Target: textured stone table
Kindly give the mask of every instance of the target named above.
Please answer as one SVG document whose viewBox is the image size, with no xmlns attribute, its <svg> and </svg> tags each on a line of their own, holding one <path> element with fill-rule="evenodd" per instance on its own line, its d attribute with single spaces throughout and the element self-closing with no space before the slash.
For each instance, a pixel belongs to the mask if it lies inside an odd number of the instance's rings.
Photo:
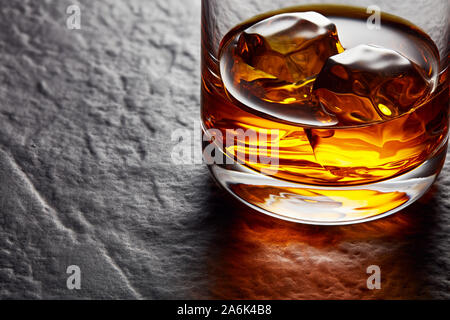
<svg viewBox="0 0 450 320">
<path fill-rule="evenodd" d="M 0 0 L 0 298 L 135 298 L 158 299 L 183 298 L 296 298 L 450 298 L 450 167 L 448 163 L 432 191 L 409 209 L 385 219 L 365 224 L 341 227 L 317 227 L 292 224 L 261 215 L 238 204 L 215 185 L 203 165 L 174 165 L 170 157 L 173 146 L 171 133 L 178 128 L 195 134 L 195 122 L 199 116 L 199 73 L 200 1 L 152 0 L 141 1 L 109 0 L 100 1 Z M 370 265 L 380 265 L 382 273 L 382 290 L 368 290 L 366 268 Z M 68 30 L 66 8 L 73 3 L 81 6 L 81 30 Z M 70 264 L 81 267 L 81 290 L 68 290 L 66 269 Z"/>
</svg>

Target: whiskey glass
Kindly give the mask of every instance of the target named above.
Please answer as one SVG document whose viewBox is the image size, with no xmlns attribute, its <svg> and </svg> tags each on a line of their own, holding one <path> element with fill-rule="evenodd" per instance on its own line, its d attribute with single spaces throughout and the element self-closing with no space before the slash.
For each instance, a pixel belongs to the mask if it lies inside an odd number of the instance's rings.
<svg viewBox="0 0 450 320">
<path fill-rule="evenodd" d="M 449 45 L 448 0 L 331 1 L 265 0 L 240 1 L 202 0 L 202 68 L 201 109 L 204 159 L 218 184 L 242 202 L 263 213 L 286 220 L 308 224 L 335 225 L 358 223 L 377 219 L 399 211 L 420 198 L 432 186 L 443 166 L 447 151 L 449 106 L 448 65 Z"/>
</svg>

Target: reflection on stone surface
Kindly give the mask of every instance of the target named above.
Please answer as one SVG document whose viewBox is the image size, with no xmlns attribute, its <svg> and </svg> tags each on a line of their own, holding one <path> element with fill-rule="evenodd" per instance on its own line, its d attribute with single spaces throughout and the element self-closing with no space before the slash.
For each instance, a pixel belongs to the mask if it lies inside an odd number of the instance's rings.
<svg viewBox="0 0 450 320">
<path fill-rule="evenodd" d="M 427 253 L 427 245 L 428 231 L 432 230 L 435 212 L 426 212 L 438 188 L 434 188 L 421 200 L 408 209 L 387 218 L 363 224 L 335 227 L 324 227 L 301 225 L 277 220 L 233 203 L 229 214 L 232 221 L 224 234 L 219 246 L 219 251 L 214 254 L 210 262 L 211 291 L 214 297 L 225 299 L 390 299 L 429 298 L 431 293 L 427 291 L 427 277 L 424 260 Z M 368 276 L 366 270 L 369 265 L 377 265 L 381 268 L 382 290 L 368 290 L 366 283 Z"/>
</svg>

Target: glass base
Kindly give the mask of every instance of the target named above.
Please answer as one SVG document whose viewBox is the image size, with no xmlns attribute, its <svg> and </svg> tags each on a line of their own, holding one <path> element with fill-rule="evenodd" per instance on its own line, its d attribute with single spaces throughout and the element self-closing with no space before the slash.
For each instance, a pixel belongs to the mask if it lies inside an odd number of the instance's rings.
<svg viewBox="0 0 450 320">
<path fill-rule="evenodd" d="M 369 184 L 353 186 L 327 186 L 305 185 L 277 179 L 255 172 L 240 164 L 208 165 L 211 172 L 219 184 L 239 200 L 257 211 L 282 219 L 299 223 L 319 225 L 341 225 L 359 223 L 373 220 L 388 216 L 408 206 L 421 197 L 431 186 L 436 179 L 445 161 L 447 146 L 445 142 L 430 159 L 411 171 L 391 179 Z"/>
</svg>

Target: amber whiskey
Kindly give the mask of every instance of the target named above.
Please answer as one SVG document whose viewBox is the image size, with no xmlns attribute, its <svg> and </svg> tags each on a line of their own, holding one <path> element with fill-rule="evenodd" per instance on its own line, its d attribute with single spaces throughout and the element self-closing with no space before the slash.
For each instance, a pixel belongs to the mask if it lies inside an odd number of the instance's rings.
<svg viewBox="0 0 450 320">
<path fill-rule="evenodd" d="M 271 176 L 272 186 L 260 186 L 256 183 L 237 183 L 230 187 L 240 198 L 266 210 L 283 215 L 282 209 L 273 211 L 268 198 L 300 196 L 302 203 L 320 201 L 313 197 L 330 198 L 330 202 L 355 201 L 363 208 L 377 214 L 399 206 L 408 200 L 408 192 L 388 192 L 362 187 L 347 200 L 348 191 L 336 189 L 329 191 L 328 187 L 364 186 L 395 178 L 413 170 L 446 148 L 448 130 L 449 98 L 447 73 L 442 66 L 447 57 L 441 57 L 433 41 L 421 30 L 407 21 L 382 13 L 382 24 L 380 30 L 368 32 L 367 15 L 363 9 L 337 6 L 316 6 L 294 8 L 267 13 L 242 23 L 228 32 L 221 42 L 218 58 L 214 57 L 203 50 L 202 75 L 202 119 L 205 132 L 209 129 L 219 130 L 222 134 L 214 139 L 226 157 L 234 160 L 257 175 Z M 263 134 L 275 129 L 279 133 L 268 140 L 248 139 L 227 135 L 225 131 L 241 129 Z M 261 144 L 277 147 L 277 164 L 254 160 Z M 295 184 L 310 185 L 315 191 L 294 188 Z M 377 200 L 366 204 L 364 198 L 378 196 Z M 277 187 L 277 181 L 285 181 L 285 187 Z"/>
</svg>

